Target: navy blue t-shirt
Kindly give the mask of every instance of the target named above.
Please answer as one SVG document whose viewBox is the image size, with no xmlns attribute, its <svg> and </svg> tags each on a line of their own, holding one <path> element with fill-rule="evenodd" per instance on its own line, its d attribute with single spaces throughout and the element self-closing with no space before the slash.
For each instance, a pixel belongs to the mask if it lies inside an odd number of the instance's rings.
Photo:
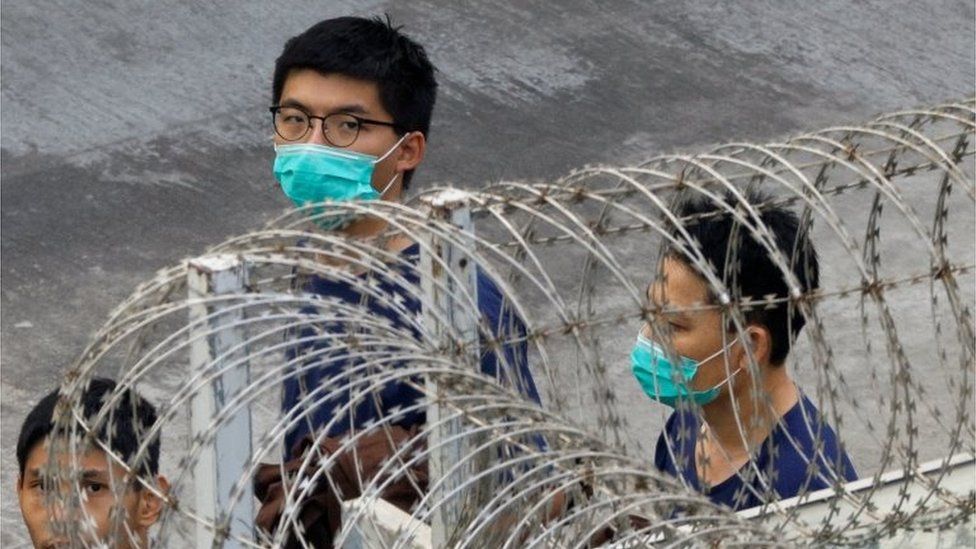
<svg viewBox="0 0 976 549">
<path fill-rule="evenodd" d="M 348 404 L 354 391 L 326 390 L 330 400 L 317 399 L 308 408 L 301 401 L 307 395 L 331 381 L 348 382 L 342 375 L 363 362 L 361 358 L 350 358 L 340 338 L 363 330 L 350 320 L 332 322 L 322 322 L 293 331 L 286 336 L 297 342 L 285 352 L 291 368 L 302 371 L 285 379 L 282 409 L 286 416 L 301 417 L 299 424 L 286 433 L 286 453 L 302 437 L 330 423 L 327 436 L 340 436 L 354 427 L 358 429 L 380 418 L 394 416 L 392 423 L 406 427 L 425 422 L 423 407 L 403 412 L 421 397 L 421 393 L 403 381 L 390 382 L 371 392 L 371 398 L 362 399 L 339 417 L 335 417 L 339 409 Z M 360 275 L 355 285 L 343 280 L 310 276 L 299 282 L 304 291 L 315 296 L 350 305 L 373 316 L 372 320 L 386 322 L 398 337 L 420 338 L 416 328 L 420 316 L 419 277 L 416 267 L 419 260 L 419 244 L 414 244 L 401 252 L 400 261 L 390 269 L 402 279 L 387 273 L 372 273 L 373 280 L 365 280 L 366 274 Z M 519 390 L 521 394 L 537 403 L 541 401 L 528 366 L 524 323 L 502 296 L 496 284 L 478 268 L 477 275 L 478 306 L 483 319 L 492 330 L 492 338 L 502 342 L 501 348 L 505 356 L 504 371 L 499 372 L 499 359 L 487 344 L 482 344 L 481 369 L 483 373 Z M 302 308 L 302 313 L 312 315 L 319 314 L 319 308 L 310 305 Z M 364 295 L 363 284 L 370 288 L 373 295 Z M 329 306 L 324 302 L 320 310 L 327 311 Z M 403 363 L 392 361 L 393 368 Z M 414 380 L 422 386 L 424 380 Z"/>
<path fill-rule="evenodd" d="M 701 424 L 697 413 L 690 409 L 676 410 L 669 418 L 656 446 L 655 465 L 659 470 L 684 479 L 688 486 L 707 495 L 713 502 L 738 510 L 754 507 L 773 500 L 794 497 L 801 493 L 831 487 L 839 478 L 841 482 L 857 480 L 857 475 L 851 460 L 838 446 L 835 432 L 823 419 L 816 406 L 802 393 L 800 399 L 781 419 L 763 443 L 757 456 L 729 478 L 706 491 L 698 478 L 694 455 Z"/>
</svg>

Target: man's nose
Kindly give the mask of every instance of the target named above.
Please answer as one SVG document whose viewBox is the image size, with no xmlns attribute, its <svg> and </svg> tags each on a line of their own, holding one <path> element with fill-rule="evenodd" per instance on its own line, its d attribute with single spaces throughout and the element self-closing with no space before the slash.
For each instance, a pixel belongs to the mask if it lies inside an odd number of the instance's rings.
<svg viewBox="0 0 976 549">
<path fill-rule="evenodd" d="M 81 512 L 81 502 L 77 501 L 69 501 L 71 494 L 66 490 L 58 493 L 54 500 L 49 502 L 45 507 L 50 524 L 59 523 L 63 526 L 77 521 Z"/>
<path fill-rule="evenodd" d="M 46 528 L 49 538 L 46 548 L 54 549 L 64 547 L 76 547 L 81 539 L 76 536 L 81 535 L 81 520 L 83 511 L 68 502 L 58 501 L 47 506 L 47 521 Z"/>
<path fill-rule="evenodd" d="M 51 504 L 48 508 L 49 520 L 53 523 L 59 523 L 64 524 L 67 520 L 67 515 L 64 504 L 60 502 L 56 502 Z"/>
<path fill-rule="evenodd" d="M 305 143 L 323 145 L 328 145 L 328 142 L 325 140 L 323 128 L 324 121 L 319 119 L 310 119 L 310 128 L 308 133 L 305 137 Z"/>
</svg>

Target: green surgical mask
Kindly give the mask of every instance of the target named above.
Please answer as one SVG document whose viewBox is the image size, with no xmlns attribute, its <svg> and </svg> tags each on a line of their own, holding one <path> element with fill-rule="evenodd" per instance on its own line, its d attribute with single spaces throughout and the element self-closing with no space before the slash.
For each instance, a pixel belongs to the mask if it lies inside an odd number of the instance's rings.
<svg viewBox="0 0 976 549">
<path fill-rule="evenodd" d="M 323 145 L 306 143 L 277 145 L 273 171 L 285 194 L 298 207 L 316 203 L 377 200 L 392 186 L 399 174 L 393 176 L 381 193 L 372 187 L 372 178 L 375 165 L 391 154 L 406 139 L 405 134 L 394 146 L 381 157 Z M 316 222 L 325 230 L 332 230 L 347 224 L 355 217 L 350 211 L 348 215 L 327 217 Z M 323 208 L 314 208 L 310 215 L 317 215 L 327 211 Z"/>
<path fill-rule="evenodd" d="M 652 399 L 674 408 L 680 400 L 692 401 L 699 405 L 704 405 L 713 401 L 718 397 L 721 386 L 729 382 L 740 371 L 738 369 L 721 382 L 711 388 L 701 391 L 690 390 L 688 386 L 701 364 L 710 360 L 723 352 L 738 340 L 738 337 L 708 357 L 700 361 L 681 356 L 678 366 L 672 363 L 665 348 L 647 338 L 640 333 L 631 354 L 632 372 L 646 394 Z"/>
</svg>

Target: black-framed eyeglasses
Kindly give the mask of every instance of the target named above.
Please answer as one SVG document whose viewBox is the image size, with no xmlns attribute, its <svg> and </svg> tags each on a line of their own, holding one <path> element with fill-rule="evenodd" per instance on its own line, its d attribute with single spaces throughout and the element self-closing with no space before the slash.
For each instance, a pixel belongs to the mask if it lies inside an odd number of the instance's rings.
<svg viewBox="0 0 976 549">
<path fill-rule="evenodd" d="M 346 113 L 333 113 L 326 116 L 314 116 L 297 107 L 275 105 L 269 108 L 272 114 L 275 131 L 281 138 L 287 141 L 298 141 L 305 137 L 312 128 L 312 119 L 321 120 L 321 127 L 325 140 L 336 147 L 348 147 L 355 142 L 363 125 L 367 124 L 391 127 L 399 133 L 401 127 L 395 123 L 373 120 Z"/>
</svg>

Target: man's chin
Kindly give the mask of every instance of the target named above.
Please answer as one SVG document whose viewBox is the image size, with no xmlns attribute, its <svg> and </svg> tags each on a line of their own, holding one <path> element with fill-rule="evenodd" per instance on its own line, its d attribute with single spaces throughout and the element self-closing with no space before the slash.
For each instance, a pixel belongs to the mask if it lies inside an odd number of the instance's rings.
<svg viewBox="0 0 976 549">
<path fill-rule="evenodd" d="M 53 538 L 42 543 L 36 546 L 41 549 L 62 549 L 70 547 L 70 542 L 65 538 Z"/>
</svg>

